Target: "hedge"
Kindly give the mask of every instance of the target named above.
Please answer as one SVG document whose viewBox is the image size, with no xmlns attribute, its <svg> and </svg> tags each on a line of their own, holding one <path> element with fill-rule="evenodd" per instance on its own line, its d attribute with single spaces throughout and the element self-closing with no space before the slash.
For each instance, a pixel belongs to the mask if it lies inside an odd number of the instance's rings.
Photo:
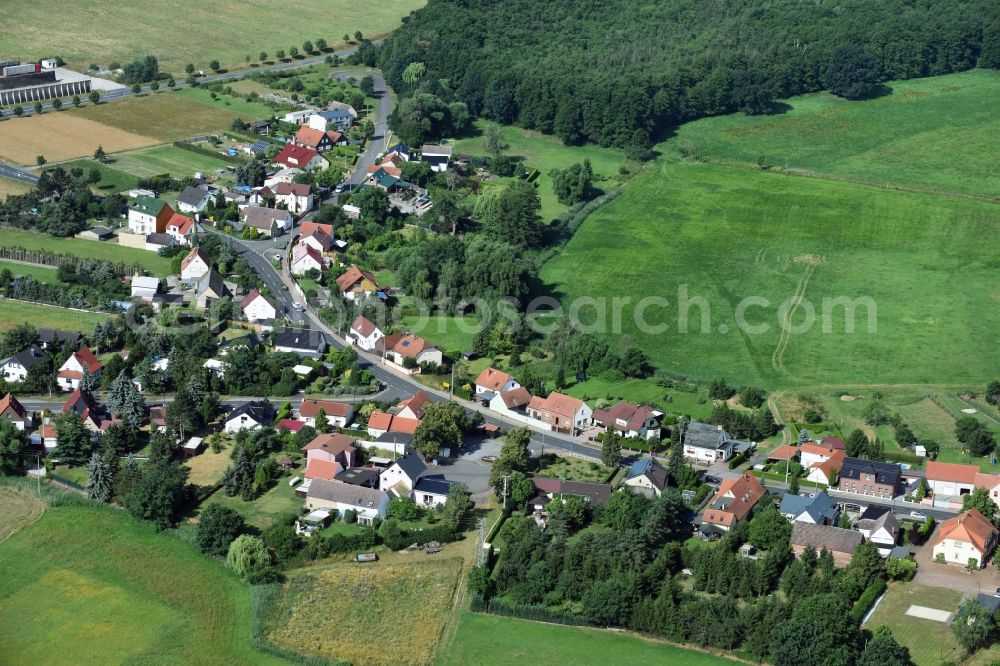
<svg viewBox="0 0 1000 666">
<path fill-rule="evenodd" d="M 850 613 L 851 617 L 856 621 L 860 621 L 876 601 L 886 589 L 886 584 L 883 580 L 879 579 L 866 588 L 853 607 Z"/>
<path fill-rule="evenodd" d="M 474 612 L 481 612 L 500 616 L 515 617 L 530 620 L 577 626 L 591 626 L 587 619 L 577 615 L 555 612 L 542 605 L 535 605 L 515 604 L 500 597 L 484 600 L 480 595 L 472 594 L 470 601 L 470 609 Z"/>
<path fill-rule="evenodd" d="M 242 164 L 243 160 L 238 157 L 233 157 L 216 150 L 210 150 L 193 144 L 176 141 L 172 145 L 177 148 L 198 154 L 236 164 Z"/>
</svg>

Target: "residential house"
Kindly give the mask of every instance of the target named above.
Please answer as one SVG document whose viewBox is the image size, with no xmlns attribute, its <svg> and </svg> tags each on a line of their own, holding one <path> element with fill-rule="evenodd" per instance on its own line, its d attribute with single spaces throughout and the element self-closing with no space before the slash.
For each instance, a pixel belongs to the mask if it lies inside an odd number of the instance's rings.
<svg viewBox="0 0 1000 666">
<path fill-rule="evenodd" d="M 33 345 L 0 362 L 0 375 L 5 383 L 19 383 L 25 380 L 31 367 L 47 358 L 45 354 L 37 347 Z"/>
<path fill-rule="evenodd" d="M 634 461 L 630 467 L 623 484 L 626 489 L 635 494 L 639 494 L 651 498 L 655 498 L 660 496 L 663 490 L 667 487 L 669 475 L 666 468 L 651 456 Z"/>
<path fill-rule="evenodd" d="M 391 436 L 396 434 L 413 435 L 420 424 L 419 420 L 400 416 L 387 412 L 376 410 L 369 417 L 366 428 L 370 437 L 376 438 L 380 438 L 387 435 Z"/>
<path fill-rule="evenodd" d="M 28 413 L 25 409 L 13 394 L 8 392 L 0 401 L 0 419 L 10 421 L 18 431 L 23 431 L 29 427 L 31 420 Z"/>
<path fill-rule="evenodd" d="M 617 432 L 622 437 L 648 440 L 660 438 L 663 413 L 645 405 L 635 405 L 625 401 L 621 401 L 607 409 L 599 409 L 594 411 L 592 419 L 594 424 L 604 428 L 610 428 Z"/>
<path fill-rule="evenodd" d="M 359 298 L 363 298 L 375 295 L 382 299 L 386 298 L 385 291 L 378 284 L 374 275 L 368 272 L 363 271 L 355 265 L 351 265 L 348 270 L 337 278 L 336 283 L 345 299 L 353 301 Z"/>
<path fill-rule="evenodd" d="M 448 146 L 425 144 L 421 150 L 421 160 L 429 164 L 433 172 L 443 172 L 447 170 L 452 156 L 452 148 Z"/>
<path fill-rule="evenodd" d="M 200 280 L 204 276 L 211 270 L 211 262 L 205 253 L 201 251 L 199 247 L 195 246 L 188 253 L 181 262 L 181 266 L 180 277 L 182 281 L 189 282 Z"/>
<path fill-rule="evenodd" d="M 529 417 L 540 421 L 554 431 L 575 435 L 581 431 L 589 425 L 593 413 L 590 407 L 583 401 L 558 392 L 551 392 L 547 398 L 532 397 L 526 411 Z"/>
<path fill-rule="evenodd" d="M 831 554 L 836 567 L 844 567 L 850 564 L 855 550 L 863 541 L 862 535 L 855 531 L 828 525 L 813 524 L 804 522 L 794 522 L 790 541 L 794 554 L 800 558 L 808 547 L 812 547 L 818 555 L 824 548 Z"/>
<path fill-rule="evenodd" d="M 320 230 L 332 239 L 336 233 L 332 224 L 319 223 L 312 221 L 303 221 L 298 229 L 301 236 L 309 236 L 317 230 Z"/>
<path fill-rule="evenodd" d="M 212 199 L 212 195 L 208 190 L 197 187 L 188 186 L 178 195 L 177 202 L 177 206 L 180 212 L 194 214 L 203 212 L 205 210 Z"/>
<path fill-rule="evenodd" d="M 307 121 L 310 116 L 318 112 L 316 109 L 309 108 L 305 109 L 300 109 L 291 111 L 285 114 L 281 119 L 283 121 L 290 124 L 301 124 Z"/>
<path fill-rule="evenodd" d="M 806 480 L 825 485 L 830 485 L 830 480 L 835 479 L 841 468 L 846 454 L 844 450 L 819 444 L 805 444 L 800 447 L 800 463 L 806 471 Z"/>
<path fill-rule="evenodd" d="M 704 464 L 711 464 L 718 461 L 728 461 L 733 455 L 734 449 L 737 442 L 724 430 L 722 426 L 693 421 L 688 424 L 682 436 L 685 457 Z"/>
<path fill-rule="evenodd" d="M 157 277 L 133 276 L 130 283 L 131 294 L 132 298 L 151 299 L 159 291 L 160 281 Z"/>
<path fill-rule="evenodd" d="M 209 270 L 206 274 L 201 277 L 198 283 L 196 302 L 196 307 L 203 310 L 207 308 L 214 302 L 223 298 L 232 297 L 232 293 L 226 285 L 221 275 L 213 270 Z"/>
<path fill-rule="evenodd" d="M 310 125 L 302 125 L 296 132 L 292 140 L 294 145 L 310 149 L 318 153 L 321 153 L 333 149 L 335 146 L 347 144 L 347 139 L 340 133 L 331 129 L 320 129 Z"/>
<path fill-rule="evenodd" d="M 268 321 L 276 319 L 279 311 L 279 305 L 272 299 L 266 296 L 262 295 L 258 289 L 253 289 L 241 302 L 240 307 L 247 322 Z"/>
<path fill-rule="evenodd" d="M 820 445 L 825 447 L 837 449 L 846 451 L 846 444 L 842 439 L 834 437 L 825 437 L 820 441 Z"/>
<path fill-rule="evenodd" d="M 78 331 L 70 331 L 40 327 L 36 329 L 37 334 L 36 343 L 40 349 L 58 351 L 67 347 L 76 348 L 83 339 L 82 334 Z"/>
<path fill-rule="evenodd" d="M 275 430 L 285 430 L 291 433 L 297 433 L 306 425 L 303 421 L 295 419 L 286 418 L 278 421 L 275 425 Z"/>
<path fill-rule="evenodd" d="M 408 162 L 412 157 L 412 150 L 404 143 L 398 143 L 387 149 L 386 157 L 393 154 L 399 155 L 403 160 Z"/>
<path fill-rule="evenodd" d="M 613 489 L 610 484 L 583 482 L 537 476 L 532 479 L 536 490 L 536 495 L 543 497 L 547 500 L 546 505 L 551 501 L 562 500 L 568 497 L 576 497 L 595 506 L 603 506 L 611 496 Z M 531 509 L 539 511 L 540 506 L 536 505 Z"/>
<path fill-rule="evenodd" d="M 799 448 L 795 446 L 784 445 L 777 448 L 768 454 L 766 459 L 768 463 L 777 462 L 792 462 L 799 454 Z"/>
<path fill-rule="evenodd" d="M 252 401 L 243 404 L 234 409 L 226 418 L 224 429 L 226 433 L 234 433 L 244 430 L 254 430 L 270 424 L 274 421 L 276 414 L 273 408 L 266 401 Z"/>
<path fill-rule="evenodd" d="M 72 412 L 79 414 L 84 427 L 94 435 L 103 431 L 111 422 L 106 419 L 100 406 L 90 394 L 77 388 L 70 395 L 62 407 L 61 414 Z"/>
<path fill-rule="evenodd" d="M 334 480 L 315 479 L 311 482 L 306 495 L 306 507 L 310 510 L 325 509 L 336 510 L 342 518 L 348 510 L 356 512 L 358 524 L 369 525 L 376 519 L 385 519 L 389 503 L 389 495 L 384 492 L 359 485 L 350 484 Z"/>
<path fill-rule="evenodd" d="M 321 254 L 329 252 L 334 248 L 334 239 L 323 231 L 318 228 L 307 235 L 300 234 L 299 240 L 299 244 L 313 248 L 317 253 Z"/>
<path fill-rule="evenodd" d="M 520 420 L 528 418 L 526 410 L 532 398 L 529 392 L 523 387 L 519 387 L 514 389 L 495 394 L 489 403 L 489 407 L 492 411 Z"/>
<path fill-rule="evenodd" d="M 900 487 L 901 477 L 900 467 L 896 464 L 865 460 L 856 458 L 846 457 L 842 465 L 839 475 L 839 491 L 874 496 L 890 499 L 897 495 Z"/>
<path fill-rule="evenodd" d="M 758 480 L 752 474 L 744 474 L 737 477 L 723 479 L 719 489 L 709 502 L 702 514 L 702 532 L 707 533 L 716 533 L 729 531 L 740 522 L 748 518 L 753 508 L 765 494 L 765 490 Z"/>
<path fill-rule="evenodd" d="M 389 467 L 380 474 L 380 489 L 397 497 L 408 497 L 419 479 L 427 473 L 427 468 L 424 462 L 416 452 L 410 452 L 394 461 Z"/>
<path fill-rule="evenodd" d="M 377 489 L 378 488 L 380 469 L 373 467 L 351 467 L 338 474 L 335 480 L 348 484 Z"/>
<path fill-rule="evenodd" d="M 242 224 L 255 229 L 261 234 L 268 237 L 275 237 L 292 228 L 293 221 L 291 213 L 286 210 L 253 206 L 246 206 L 239 211 Z"/>
<path fill-rule="evenodd" d="M 326 352 L 327 342 L 322 332 L 308 329 L 284 328 L 272 332 L 271 340 L 275 351 L 280 352 L 289 352 L 313 358 L 319 358 Z"/>
<path fill-rule="evenodd" d="M 443 506 L 447 501 L 449 492 L 451 487 L 455 482 L 447 480 L 441 475 L 431 475 L 419 478 L 413 488 L 412 493 L 412 498 L 417 505 L 429 508 L 435 508 L 439 506 Z"/>
<path fill-rule="evenodd" d="M 929 460 L 926 464 L 926 480 L 928 487 L 934 495 L 935 500 L 944 500 L 955 497 L 961 504 L 961 497 L 972 492 L 976 486 L 976 481 L 981 472 L 977 466 L 940 462 Z"/>
<path fill-rule="evenodd" d="M 782 515 L 792 522 L 804 522 L 816 524 L 836 524 L 840 512 L 825 490 L 811 495 L 802 495 L 787 493 L 783 495 L 779 510 Z"/>
<path fill-rule="evenodd" d="M 477 377 L 475 381 L 475 398 L 489 402 L 498 393 L 515 389 L 521 386 L 517 381 L 508 374 L 490 367 L 483 370 Z"/>
<path fill-rule="evenodd" d="M 352 403 L 327 400 L 319 400 L 303 398 L 298 410 L 298 416 L 307 425 L 315 427 L 316 418 L 320 410 L 324 411 L 328 424 L 333 427 L 344 428 L 348 426 L 354 414 L 354 407 Z"/>
<path fill-rule="evenodd" d="M 317 111 L 308 117 L 309 126 L 319 129 L 325 130 L 331 128 L 342 132 L 350 128 L 357 117 L 357 112 L 349 105 L 337 102 L 334 102 L 329 109 Z"/>
<path fill-rule="evenodd" d="M 39 429 L 29 435 L 29 440 L 32 446 L 44 448 L 46 454 L 52 454 L 57 447 L 58 442 L 56 429 L 54 424 L 47 422 L 41 425 Z"/>
<path fill-rule="evenodd" d="M 63 391 L 70 391 L 78 388 L 85 368 L 92 378 L 99 379 L 103 367 L 101 363 L 89 348 L 84 347 L 71 354 L 59 369 L 57 375 L 57 384 Z"/>
<path fill-rule="evenodd" d="M 298 169 L 306 171 L 324 168 L 327 164 L 326 160 L 321 157 L 315 150 L 297 145 L 293 143 L 287 143 L 275 158 L 275 164 L 284 167 L 291 169 Z M 266 181 L 265 184 L 270 186 Z"/>
<path fill-rule="evenodd" d="M 255 157 L 264 156 L 271 144 L 265 141 L 260 140 L 246 143 L 241 146 L 241 150 L 246 154 Z"/>
<path fill-rule="evenodd" d="M 175 213 L 167 222 L 165 233 L 172 238 L 175 244 L 180 245 L 188 245 L 194 230 L 194 222 L 191 218 Z"/>
<path fill-rule="evenodd" d="M 285 183 L 278 183 L 273 190 L 276 203 L 280 205 L 282 204 L 294 215 L 300 215 L 312 210 L 314 203 L 314 198 L 311 190 L 311 186 L 307 184 Z"/>
<path fill-rule="evenodd" d="M 128 210 L 128 226 L 131 233 L 139 235 L 145 235 L 153 233 L 165 233 L 167 223 L 175 212 L 167 203 L 159 199 L 144 196 L 140 196 L 130 202 Z"/>
<path fill-rule="evenodd" d="M 360 314 L 352 323 L 350 328 L 349 335 L 350 341 L 361 349 L 367 351 L 371 351 L 375 350 L 378 341 L 384 337 L 384 333 L 373 323 Z"/>
<path fill-rule="evenodd" d="M 975 561 L 975 566 L 979 568 L 983 567 L 996 544 L 999 532 L 993 524 L 976 509 L 970 509 L 958 515 L 942 522 L 932 551 L 935 559 L 943 556 L 944 562 L 966 566 Z"/>
<path fill-rule="evenodd" d="M 173 247 L 176 243 L 175 238 L 167 233 L 150 233 L 145 235 L 144 240 L 144 248 L 148 251 L 158 252 L 165 248 Z"/>
<path fill-rule="evenodd" d="M 385 360 L 394 364 L 401 368 L 417 370 L 420 365 L 425 363 L 441 365 L 443 361 L 443 353 L 423 338 L 412 335 L 393 334 L 382 338 L 377 342 L 376 351 L 382 355 Z"/>
<path fill-rule="evenodd" d="M 326 261 L 322 254 L 308 244 L 298 243 L 294 247 L 292 253 L 291 261 L 289 269 L 292 275 L 301 276 L 311 271 L 322 273 L 326 267 Z"/>
<path fill-rule="evenodd" d="M 264 181 L 264 187 L 257 190 L 254 194 L 268 198 L 273 201 L 273 188 L 278 184 L 284 182 L 290 183 L 294 182 L 297 176 L 305 172 L 303 169 L 295 168 L 283 168 L 266 177 Z M 260 203 L 252 200 L 255 198 L 252 195 L 250 203 Z"/>
<path fill-rule="evenodd" d="M 307 494 L 313 480 L 319 479 L 331 481 L 345 469 L 338 461 L 318 458 L 308 458 L 304 475 L 306 482 L 295 492 Z"/>
<path fill-rule="evenodd" d="M 425 390 L 420 390 L 408 399 L 398 402 L 396 416 L 402 418 L 420 420 L 424 418 L 426 407 L 432 403 L 431 397 Z"/>
<path fill-rule="evenodd" d="M 865 510 L 854 524 L 853 529 L 860 533 L 865 539 L 874 542 L 877 546 L 882 557 L 888 557 L 896 546 L 901 530 L 900 524 L 890 507 L 871 505 Z"/>
</svg>

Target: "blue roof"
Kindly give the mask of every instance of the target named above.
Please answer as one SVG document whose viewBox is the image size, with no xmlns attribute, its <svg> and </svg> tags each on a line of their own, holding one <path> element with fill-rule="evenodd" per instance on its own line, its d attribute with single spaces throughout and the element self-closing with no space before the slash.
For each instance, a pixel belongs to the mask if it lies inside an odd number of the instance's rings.
<svg viewBox="0 0 1000 666">
<path fill-rule="evenodd" d="M 418 480 L 414 487 L 415 491 L 424 492 L 441 495 L 447 495 L 451 486 L 454 482 L 450 481 L 439 475 L 428 477 L 423 477 Z"/>
<path fill-rule="evenodd" d="M 646 471 L 652 461 L 647 458 L 643 458 L 632 463 L 628 473 L 627 478 L 631 478 L 643 475 Z"/>
<path fill-rule="evenodd" d="M 827 518 L 832 519 L 837 513 L 836 508 L 826 491 L 817 493 L 814 497 L 784 493 L 779 511 L 783 514 L 798 516 L 806 512 L 817 524 Z"/>
</svg>

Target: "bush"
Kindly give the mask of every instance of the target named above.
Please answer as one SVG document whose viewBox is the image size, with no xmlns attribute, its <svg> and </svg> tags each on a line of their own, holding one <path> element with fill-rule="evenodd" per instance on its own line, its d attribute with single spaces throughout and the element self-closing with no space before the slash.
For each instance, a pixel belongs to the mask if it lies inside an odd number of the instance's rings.
<svg viewBox="0 0 1000 666">
<path fill-rule="evenodd" d="M 886 569 L 888 574 L 892 580 L 903 581 L 908 581 L 913 579 L 917 570 L 917 564 L 914 560 L 907 558 L 896 558 L 892 557 L 887 560 Z"/>
<path fill-rule="evenodd" d="M 886 590 L 886 583 L 879 579 L 874 582 L 866 588 L 853 607 L 851 611 L 851 617 L 856 621 L 860 621 L 879 597 Z"/>
</svg>

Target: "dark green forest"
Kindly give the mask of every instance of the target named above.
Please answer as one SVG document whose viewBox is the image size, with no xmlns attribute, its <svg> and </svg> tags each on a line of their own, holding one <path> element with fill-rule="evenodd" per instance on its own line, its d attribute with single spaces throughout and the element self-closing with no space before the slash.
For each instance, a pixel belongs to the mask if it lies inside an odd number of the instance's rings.
<svg viewBox="0 0 1000 666">
<path fill-rule="evenodd" d="M 626 148 L 638 156 L 670 127 L 698 117 L 741 110 L 751 113 L 768 112 L 774 99 L 831 87 L 831 63 L 837 50 L 847 47 L 862 51 L 878 81 L 936 75 L 993 64 L 1000 23 L 1000 4 L 992 0 L 851 0 L 799 2 L 788 0 L 547 0 L 430 0 L 426 7 L 413 13 L 386 42 L 378 58 L 390 84 L 405 96 L 422 98 L 421 108 L 441 111 L 396 118 L 397 127 L 419 121 L 419 128 L 403 128 L 403 136 L 431 140 L 452 130 L 464 102 L 469 114 L 555 134 L 568 143 L 588 142 Z"/>
</svg>

